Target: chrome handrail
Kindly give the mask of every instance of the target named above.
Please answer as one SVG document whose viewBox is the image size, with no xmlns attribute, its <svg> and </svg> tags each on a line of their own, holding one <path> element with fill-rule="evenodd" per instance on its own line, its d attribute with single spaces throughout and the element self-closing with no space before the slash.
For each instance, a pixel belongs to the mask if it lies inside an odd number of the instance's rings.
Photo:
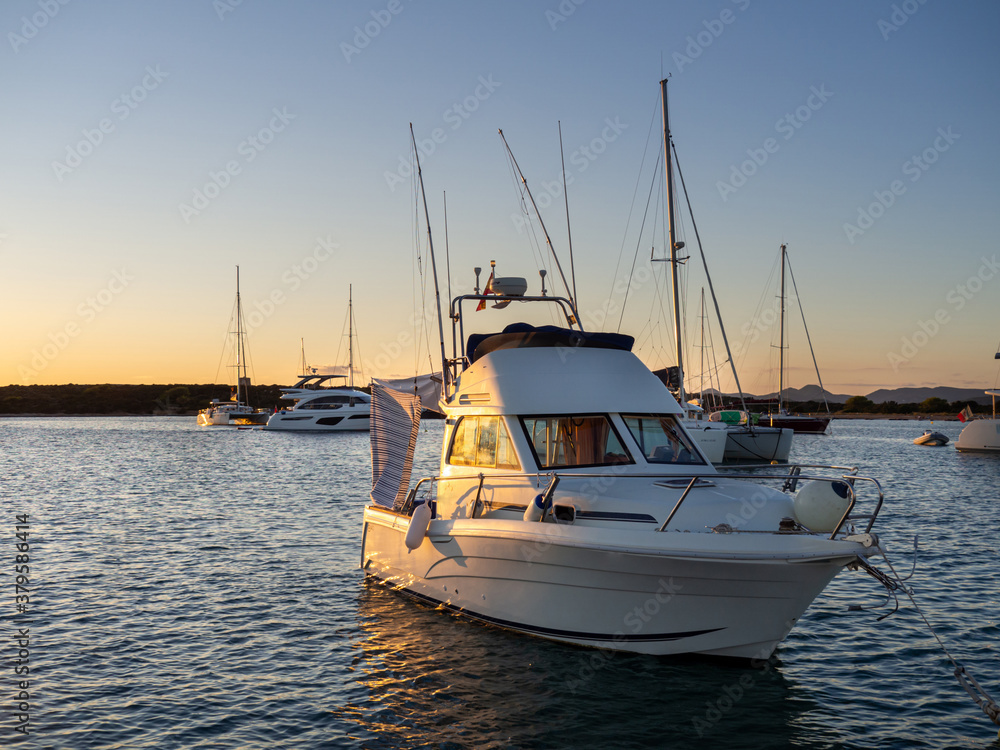
<svg viewBox="0 0 1000 750">
<path fill-rule="evenodd" d="M 411 508 L 419 488 L 426 482 L 457 481 L 478 481 L 480 492 L 485 478 L 517 478 L 539 480 L 547 477 L 550 483 L 544 492 L 546 510 L 550 506 L 556 486 L 562 479 L 615 477 L 625 479 L 632 478 L 690 480 L 667 518 L 657 530 L 663 532 L 699 480 L 708 477 L 743 480 L 786 480 L 794 476 L 797 481 L 840 481 L 847 485 L 850 501 L 847 509 L 829 537 L 834 540 L 851 518 L 868 520 L 864 533 L 870 533 L 884 503 L 884 493 L 880 483 L 875 478 L 857 475 L 858 468 L 816 464 L 786 464 L 789 473 L 733 473 L 729 471 L 709 473 L 704 472 L 685 474 L 590 472 L 538 472 L 532 473 L 516 472 L 488 474 L 481 472 L 469 475 L 435 476 L 421 478 L 410 490 L 400 512 L 405 513 Z M 854 483 L 859 481 L 872 482 L 878 494 L 878 500 L 873 513 L 856 516 L 851 515 L 857 500 Z M 849 472 L 837 477 L 801 474 L 801 468 L 822 468 Z M 734 466 L 733 468 L 767 468 Z"/>
</svg>

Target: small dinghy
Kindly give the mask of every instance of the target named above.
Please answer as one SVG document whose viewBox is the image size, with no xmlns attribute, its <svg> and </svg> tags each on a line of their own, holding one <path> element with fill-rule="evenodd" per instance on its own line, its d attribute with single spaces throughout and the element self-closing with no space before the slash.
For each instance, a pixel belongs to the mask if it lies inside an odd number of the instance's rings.
<svg viewBox="0 0 1000 750">
<path fill-rule="evenodd" d="M 936 431 L 925 430 L 923 434 L 914 440 L 914 444 L 932 446 L 943 446 L 949 443 L 949 438 L 943 434 Z"/>
</svg>

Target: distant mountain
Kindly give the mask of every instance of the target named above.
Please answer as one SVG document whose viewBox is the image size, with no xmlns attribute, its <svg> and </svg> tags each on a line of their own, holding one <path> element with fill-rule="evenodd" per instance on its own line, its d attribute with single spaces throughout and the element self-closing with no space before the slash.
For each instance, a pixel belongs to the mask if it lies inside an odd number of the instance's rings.
<svg viewBox="0 0 1000 750">
<path fill-rule="evenodd" d="M 821 402 L 825 396 L 826 400 L 830 403 L 844 403 L 852 396 L 841 394 L 834 394 L 821 388 L 817 385 L 809 385 L 802 388 L 789 388 L 785 389 L 785 393 L 784 400 L 792 402 L 801 402 L 812 401 Z M 777 400 L 777 392 L 758 397 Z"/>
<path fill-rule="evenodd" d="M 991 397 L 984 394 L 984 388 L 970 389 L 939 386 L 937 387 L 880 389 L 867 395 L 868 399 L 875 403 L 884 403 L 888 401 L 894 401 L 901 404 L 908 403 L 920 403 L 929 398 L 941 398 L 949 402 L 966 401 L 983 404 L 991 404 Z"/>
<path fill-rule="evenodd" d="M 867 398 L 877 404 L 893 401 L 900 404 L 918 404 L 929 398 L 938 397 L 950 402 L 965 401 L 987 405 L 991 403 L 991 397 L 984 394 L 983 389 L 956 388 L 943 386 L 936 387 L 883 389 L 867 394 Z M 799 389 L 791 388 L 785 390 L 785 400 L 793 403 L 810 401 L 821 402 L 825 392 L 827 401 L 831 404 L 843 404 L 852 396 L 844 394 L 834 394 L 814 384 Z M 777 400 L 777 393 L 771 393 L 758 396 L 746 394 L 746 399 L 756 401 Z M 706 389 L 706 395 L 710 393 L 729 398 L 736 398 L 737 394 L 720 394 L 713 389 Z"/>
</svg>

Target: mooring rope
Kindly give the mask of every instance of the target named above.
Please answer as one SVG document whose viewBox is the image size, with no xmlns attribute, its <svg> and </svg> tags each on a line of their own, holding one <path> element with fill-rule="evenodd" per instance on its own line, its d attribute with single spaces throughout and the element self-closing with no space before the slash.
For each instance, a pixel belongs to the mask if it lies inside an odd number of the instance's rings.
<svg viewBox="0 0 1000 750">
<path fill-rule="evenodd" d="M 916 601 L 912 590 L 901 582 L 906 579 L 900 577 L 888 557 L 884 547 L 880 544 L 879 549 L 892 573 L 892 577 L 887 575 L 858 558 L 862 567 L 885 587 L 894 599 L 898 591 L 903 592 L 909 599 L 917 613 L 954 667 L 954 677 L 991 721 L 1000 727 L 1000 707 L 967 669 L 949 651 L 926 617 Z M 883 619 L 889 615 L 883 615 L 879 620 Z M 914 543 L 916 556 L 916 537 Z"/>
</svg>

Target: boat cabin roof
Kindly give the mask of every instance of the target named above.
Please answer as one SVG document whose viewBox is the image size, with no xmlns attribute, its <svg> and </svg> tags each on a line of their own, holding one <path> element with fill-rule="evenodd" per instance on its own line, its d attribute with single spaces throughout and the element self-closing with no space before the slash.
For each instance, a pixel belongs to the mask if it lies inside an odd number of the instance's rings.
<svg viewBox="0 0 1000 750">
<path fill-rule="evenodd" d="M 500 349 L 546 347 L 579 348 L 601 348 L 631 351 L 635 339 L 628 335 L 610 332 L 587 332 L 548 325 L 536 327 L 526 323 L 513 323 L 504 328 L 500 333 L 470 334 L 466 348 L 466 356 L 471 364 L 489 352 Z"/>
<path fill-rule="evenodd" d="M 526 415 L 593 414 L 598 412 L 681 414 L 681 409 L 664 385 L 626 346 L 587 344 L 574 346 L 557 342 L 558 336 L 525 337 L 526 344 L 513 343 L 479 354 L 471 365 L 459 375 L 456 393 L 450 400 L 448 408 L 456 413 L 482 413 Z"/>
</svg>

